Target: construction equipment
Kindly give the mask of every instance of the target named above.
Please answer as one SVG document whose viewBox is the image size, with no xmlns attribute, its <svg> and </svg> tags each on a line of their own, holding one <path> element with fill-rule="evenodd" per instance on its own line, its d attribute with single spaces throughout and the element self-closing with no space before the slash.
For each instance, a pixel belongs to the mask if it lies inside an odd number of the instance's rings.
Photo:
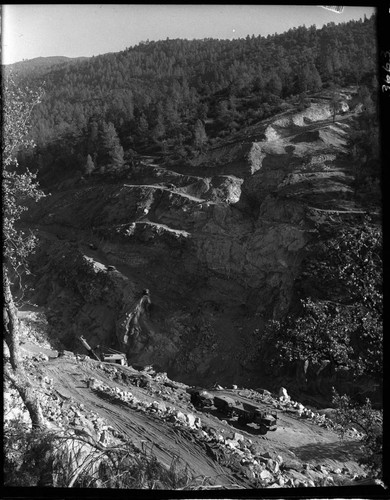
<svg viewBox="0 0 390 500">
<path fill-rule="evenodd" d="M 102 348 L 109 352 L 102 352 L 102 361 L 106 362 L 119 364 L 123 366 L 127 365 L 127 359 L 125 354 L 108 347 L 106 347 Z"/>
<path fill-rule="evenodd" d="M 95 352 L 89 345 L 83 336 L 80 336 L 79 339 L 86 349 L 91 356 L 92 357 L 94 357 L 97 361 L 101 361 L 101 359 L 99 357 Z"/>
<path fill-rule="evenodd" d="M 94 349 L 101 351 L 101 354 L 99 355 L 91 348 L 83 336 L 80 336 L 79 339 L 86 349 L 91 357 L 93 357 L 98 361 L 120 364 L 121 365 L 127 365 L 127 359 L 125 354 L 108 347 L 104 347 L 98 346 Z"/>
</svg>

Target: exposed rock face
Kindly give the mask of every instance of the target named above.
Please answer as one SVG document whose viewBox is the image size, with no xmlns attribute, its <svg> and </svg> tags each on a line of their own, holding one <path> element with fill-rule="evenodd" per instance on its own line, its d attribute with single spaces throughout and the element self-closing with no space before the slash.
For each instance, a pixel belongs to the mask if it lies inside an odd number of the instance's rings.
<svg viewBox="0 0 390 500">
<path fill-rule="evenodd" d="M 106 288 L 93 303 L 87 298 L 74 302 L 74 310 L 60 313 L 65 320 L 64 332 L 80 333 L 95 341 L 126 348 L 130 361 L 158 365 L 187 381 L 219 379 L 231 384 L 243 377 L 242 362 L 248 367 L 252 338 L 263 326 L 263 318 L 279 318 L 288 311 L 294 291 L 294 282 L 299 275 L 306 245 L 313 238 L 313 221 L 320 221 L 321 211 L 353 208 L 353 172 L 346 155 L 350 115 L 345 115 L 341 121 L 332 122 L 329 101 L 318 99 L 305 111 L 284 113 L 239 133 L 210 152 L 214 167 L 198 168 L 199 172 L 208 172 L 202 177 L 186 174 L 178 167 L 177 172 L 153 165 L 141 165 L 130 172 L 127 180 L 111 185 L 95 184 L 53 194 L 28 213 L 30 221 L 56 236 L 78 239 L 77 249 L 104 275 L 108 274 L 107 265 L 115 265 L 117 270 L 106 281 L 96 284 L 99 290 Z M 139 334 L 123 345 L 123 320 L 142 288 L 151 289 L 152 309 L 139 315 Z M 61 293 L 72 294 L 66 283 L 63 287 L 41 299 L 42 303 L 59 303 Z M 94 241 L 99 250 L 93 252 L 86 246 L 86 239 Z M 53 285 L 62 278 L 58 272 Z"/>
</svg>

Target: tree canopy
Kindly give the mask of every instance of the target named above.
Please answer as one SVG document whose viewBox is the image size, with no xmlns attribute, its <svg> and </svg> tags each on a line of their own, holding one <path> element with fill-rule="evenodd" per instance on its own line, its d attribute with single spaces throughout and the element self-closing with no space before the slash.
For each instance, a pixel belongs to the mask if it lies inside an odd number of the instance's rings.
<svg viewBox="0 0 390 500">
<path fill-rule="evenodd" d="M 33 107 L 39 103 L 42 95 L 41 91 L 35 92 L 27 88 L 23 90 L 17 86 L 13 77 L 10 76 L 4 80 L 2 89 L 3 103 L 3 136 L 2 147 L 3 171 L 2 194 L 3 203 L 2 207 L 3 213 L 3 256 L 7 265 L 15 271 L 22 265 L 26 264 L 25 258 L 34 246 L 34 237 L 31 233 L 27 234 L 21 230 L 17 229 L 16 224 L 22 214 L 27 208 L 26 203 L 31 200 L 38 201 L 43 195 L 36 182 L 36 175 L 28 170 L 20 168 L 17 159 L 17 154 L 24 148 L 29 148 L 33 147 L 33 141 L 28 138 L 30 117 Z"/>
</svg>

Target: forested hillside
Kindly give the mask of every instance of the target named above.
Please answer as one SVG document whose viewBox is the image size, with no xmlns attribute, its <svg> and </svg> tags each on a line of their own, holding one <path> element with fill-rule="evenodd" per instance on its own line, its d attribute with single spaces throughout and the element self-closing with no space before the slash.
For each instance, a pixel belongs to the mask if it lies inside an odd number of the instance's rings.
<svg viewBox="0 0 390 500">
<path fill-rule="evenodd" d="M 315 26 L 294 28 L 285 33 L 234 40 L 169 40 L 154 42 L 147 41 L 121 52 L 47 66 L 43 64 L 35 64 L 30 72 L 24 69 L 19 77 L 32 88 L 44 84 L 45 98 L 34 111 L 32 136 L 38 146 L 33 157 L 28 154 L 21 158 L 31 166 L 38 164 L 41 172 L 62 175 L 87 168 L 88 172 L 105 166 L 108 154 L 112 165 L 119 166 L 132 158 L 135 152 L 151 151 L 174 154 L 174 158 L 183 161 L 231 133 L 291 107 L 292 96 L 300 95 L 303 106 L 306 92 L 314 92 L 333 85 L 362 85 L 373 86 L 373 76 L 376 70 L 375 17 L 337 25 L 330 23 L 319 30 Z"/>
<path fill-rule="evenodd" d="M 169 489 L 279 488 L 353 485 L 382 478 L 383 418 L 383 251 L 377 72 L 375 17 L 338 25 L 299 27 L 278 35 L 231 40 L 183 40 L 147 41 L 122 51 L 89 58 L 38 58 L 7 66 L 3 83 L 3 217 L 3 277 L 5 349 L 5 468 L 8 485 Z M 203 395 L 213 401 L 212 409 L 200 405 Z M 21 419 L 27 417 L 33 425 L 31 433 Z M 186 465 L 182 472 L 177 457 Z"/>
</svg>

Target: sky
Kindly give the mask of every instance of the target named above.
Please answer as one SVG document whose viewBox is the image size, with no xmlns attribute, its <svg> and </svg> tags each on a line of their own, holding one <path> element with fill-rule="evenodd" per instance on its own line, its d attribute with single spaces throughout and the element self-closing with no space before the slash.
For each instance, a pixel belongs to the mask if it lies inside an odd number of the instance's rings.
<svg viewBox="0 0 390 500">
<path fill-rule="evenodd" d="M 356 7 L 346 6 L 341 15 L 317 6 L 267 5 L 157 4 L 4 4 L 2 8 L 2 63 L 7 64 L 36 57 L 59 56 L 76 57 L 97 55 L 112 52 L 118 52 L 148 39 L 154 41 L 179 38 L 192 39 L 215 38 L 223 39 L 244 38 L 248 35 L 263 36 L 275 33 L 281 33 L 291 28 L 303 25 L 310 26 L 314 24 L 319 28 L 330 22 L 338 23 L 370 16 L 375 11 L 375 7 Z"/>
</svg>

